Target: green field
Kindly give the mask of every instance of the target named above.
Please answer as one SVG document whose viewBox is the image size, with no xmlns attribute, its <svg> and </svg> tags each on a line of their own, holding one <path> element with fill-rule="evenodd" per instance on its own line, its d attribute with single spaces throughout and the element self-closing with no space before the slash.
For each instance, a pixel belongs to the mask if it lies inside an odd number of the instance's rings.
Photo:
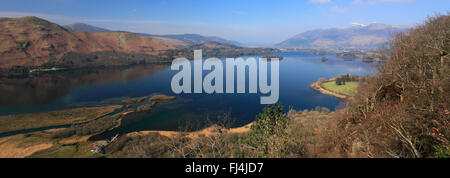
<svg viewBox="0 0 450 178">
<path fill-rule="evenodd" d="M 358 82 L 346 82 L 346 84 L 344 85 L 338 85 L 337 86 L 336 81 L 329 81 L 321 84 L 321 86 L 327 90 L 328 90 L 335 93 L 342 94 L 348 96 L 353 96 L 355 95 L 358 84 Z"/>
</svg>

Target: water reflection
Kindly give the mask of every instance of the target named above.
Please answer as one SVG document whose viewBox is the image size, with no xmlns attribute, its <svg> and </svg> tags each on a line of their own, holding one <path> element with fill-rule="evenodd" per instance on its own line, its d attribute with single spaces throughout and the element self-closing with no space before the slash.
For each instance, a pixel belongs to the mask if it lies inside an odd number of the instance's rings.
<svg viewBox="0 0 450 178">
<path fill-rule="evenodd" d="M 148 65 L 123 68 L 64 71 L 59 71 L 37 75 L 25 78 L 7 78 L 0 80 L 0 115 L 18 113 L 34 112 L 88 106 L 93 106 L 115 104 L 120 104 L 122 98 L 145 96 L 158 93 L 169 95 L 175 95 L 171 90 L 171 79 L 178 71 L 171 71 L 168 65 Z M 124 121 L 120 129 L 125 131 L 154 130 L 177 130 L 183 124 L 188 122 L 195 123 L 203 123 L 208 118 L 213 121 L 219 116 L 228 112 L 234 121 L 234 126 L 244 125 L 254 120 L 256 114 L 260 112 L 264 106 L 260 104 L 260 96 L 256 94 L 186 94 L 176 95 L 176 101 L 156 107 L 151 113 L 137 115 L 132 119 Z M 333 110 L 343 102 L 332 96 L 322 94 L 310 88 L 310 84 L 321 78 L 330 78 L 340 74 L 347 73 L 359 75 L 375 75 L 374 67 L 376 63 L 364 63 L 360 60 L 346 61 L 334 55 L 325 55 L 329 60 L 324 62 L 320 59 L 324 56 L 318 56 L 307 53 L 279 53 L 285 58 L 280 63 L 280 95 L 279 99 L 285 106 L 298 110 L 313 109 L 317 106 L 326 107 Z M 251 57 L 261 58 L 262 56 L 244 56 L 244 58 Z"/>
<path fill-rule="evenodd" d="M 100 85 L 132 81 L 152 74 L 167 68 L 168 65 L 143 65 L 141 66 L 107 68 L 85 69 L 45 72 L 41 73 L 33 73 L 27 76 L 22 77 L 18 76 L 12 77 L 4 77 L 0 79 L 0 114 L 8 113 L 8 109 L 20 112 L 28 112 L 27 108 L 38 105 L 44 105 L 67 95 L 74 89 L 84 87 L 95 85 Z M 17 108 L 22 106 L 23 110 Z"/>
</svg>

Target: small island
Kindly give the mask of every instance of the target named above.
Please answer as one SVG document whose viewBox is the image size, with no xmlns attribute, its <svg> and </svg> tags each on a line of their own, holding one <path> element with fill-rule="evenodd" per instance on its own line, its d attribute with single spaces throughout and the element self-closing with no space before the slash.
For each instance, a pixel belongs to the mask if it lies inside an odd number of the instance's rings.
<svg viewBox="0 0 450 178">
<path fill-rule="evenodd" d="M 327 80 L 328 79 L 321 78 L 316 82 L 312 84 L 311 85 L 312 88 L 322 93 L 330 95 L 337 97 L 341 99 L 348 99 L 356 94 L 356 90 L 358 86 L 359 76 L 355 75 L 347 74 L 342 74 L 337 76 Z"/>
</svg>

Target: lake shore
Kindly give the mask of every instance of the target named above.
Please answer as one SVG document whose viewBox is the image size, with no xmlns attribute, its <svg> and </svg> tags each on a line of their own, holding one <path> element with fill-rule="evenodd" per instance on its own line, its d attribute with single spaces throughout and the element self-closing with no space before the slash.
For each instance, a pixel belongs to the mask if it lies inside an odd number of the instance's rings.
<svg viewBox="0 0 450 178">
<path fill-rule="evenodd" d="M 324 94 L 325 94 L 337 97 L 338 98 L 346 100 L 350 98 L 350 96 L 346 96 L 341 94 L 335 93 L 331 91 L 325 89 L 321 86 L 319 82 L 313 82 L 315 83 L 311 84 L 311 88 L 312 88 Z"/>
<path fill-rule="evenodd" d="M 324 88 L 322 84 L 328 82 L 332 82 L 336 81 L 337 76 L 332 78 L 324 81 L 320 80 L 319 80 L 311 84 L 310 87 L 317 91 L 321 92 L 321 93 L 333 96 L 341 99 L 346 100 L 350 99 L 352 96 L 339 93 L 329 90 L 325 88 Z"/>
<path fill-rule="evenodd" d="M 163 131 L 153 130 L 134 132 L 129 133 L 126 135 L 132 137 L 146 135 L 150 134 L 155 133 L 171 138 L 182 135 L 185 135 L 186 137 L 194 139 L 203 136 L 211 136 L 219 133 L 219 129 L 221 133 L 243 133 L 250 132 L 251 130 L 251 126 L 255 123 L 253 122 L 243 126 L 234 128 L 224 129 L 216 125 L 211 126 L 197 131 L 188 132 L 178 131 Z"/>
</svg>

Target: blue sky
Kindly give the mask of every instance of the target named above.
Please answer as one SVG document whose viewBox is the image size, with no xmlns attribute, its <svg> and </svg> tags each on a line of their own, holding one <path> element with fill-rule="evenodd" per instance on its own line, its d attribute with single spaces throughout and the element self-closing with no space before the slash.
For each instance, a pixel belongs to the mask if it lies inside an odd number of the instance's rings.
<svg viewBox="0 0 450 178">
<path fill-rule="evenodd" d="M 249 44 L 271 44 L 280 42 L 297 34 L 305 31 L 319 28 L 344 27 L 354 22 L 366 24 L 374 22 L 396 25 L 415 25 L 425 20 L 427 16 L 437 13 L 446 14 L 450 9 L 450 0 L 444 0 L 188 0 L 82 0 L 0 0 L 0 17 L 15 17 L 31 15 L 40 17 L 62 25 L 78 22 L 82 22 L 93 25 L 114 30 L 122 30 L 155 34 L 171 34 L 194 33 L 211 36 L 217 36 Z"/>
</svg>

